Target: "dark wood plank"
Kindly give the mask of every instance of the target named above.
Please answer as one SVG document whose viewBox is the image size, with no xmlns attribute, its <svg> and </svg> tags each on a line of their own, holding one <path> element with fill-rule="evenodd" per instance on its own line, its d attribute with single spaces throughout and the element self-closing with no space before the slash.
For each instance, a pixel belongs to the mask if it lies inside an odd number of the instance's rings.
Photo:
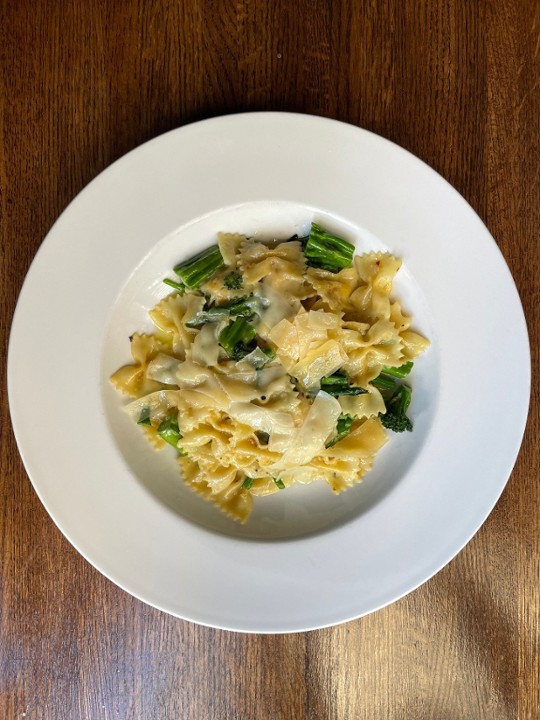
<svg viewBox="0 0 540 720">
<path fill-rule="evenodd" d="M 156 134 L 201 118 L 238 111 L 274 109 L 321 114 L 369 128 L 415 152 L 456 186 L 488 224 L 513 272 L 528 318 L 534 370 L 538 370 L 540 261 L 537 236 L 539 221 L 539 5 L 533 0 L 482 3 L 463 0 L 299 0 L 295 3 L 280 0 L 154 0 L 85 0 L 4 0 L 0 7 L 0 286 L 4 292 L 0 315 L 0 349 L 4 358 L 11 319 L 24 274 L 48 229 L 73 196 L 112 161 Z M 447 568 L 407 598 L 373 615 L 341 627 L 292 636 L 246 636 L 197 627 L 154 610 L 131 598 L 97 573 L 71 548 L 45 513 L 26 476 L 11 433 L 5 392 L 2 397 L 0 472 L 0 718 L 160 719 L 177 718 L 334 720 L 383 718 L 533 720 L 539 716 L 540 521 L 538 383 L 534 383 L 529 427 L 514 473 L 497 507 L 475 538 Z"/>
</svg>

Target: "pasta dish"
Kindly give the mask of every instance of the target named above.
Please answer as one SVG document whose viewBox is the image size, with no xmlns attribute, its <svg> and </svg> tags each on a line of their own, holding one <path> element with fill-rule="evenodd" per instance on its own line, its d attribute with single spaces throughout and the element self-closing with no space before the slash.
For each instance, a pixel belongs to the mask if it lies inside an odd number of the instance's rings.
<svg viewBox="0 0 540 720">
<path fill-rule="evenodd" d="M 372 252 L 354 256 L 354 245 L 313 223 L 308 236 L 266 243 L 238 234 L 218 234 L 217 244 L 174 268 L 176 278 L 163 280 L 173 291 L 148 312 L 155 328 L 152 334 L 135 333 L 130 337 L 133 362 L 120 368 L 110 379 L 114 386 L 131 399 L 125 408 L 156 450 L 174 445 L 183 479 L 198 494 L 237 521 L 245 522 L 252 511 L 254 498 L 285 491 L 290 485 L 324 481 L 337 494 L 361 482 L 391 432 L 412 431 L 408 410 L 412 392 L 407 380 L 415 359 L 430 343 L 411 328 L 411 318 L 392 295 L 393 280 L 402 262 L 389 253 Z"/>
</svg>

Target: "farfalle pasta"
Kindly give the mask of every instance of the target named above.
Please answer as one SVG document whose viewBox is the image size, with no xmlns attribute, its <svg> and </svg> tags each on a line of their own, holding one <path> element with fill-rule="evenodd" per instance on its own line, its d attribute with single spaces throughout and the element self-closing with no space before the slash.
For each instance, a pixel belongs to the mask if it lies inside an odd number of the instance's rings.
<svg viewBox="0 0 540 720">
<path fill-rule="evenodd" d="M 285 490 L 294 483 L 326 482 L 336 494 L 358 483 L 371 468 L 377 452 L 388 440 L 387 429 L 397 432 L 413 429 L 407 412 L 412 390 L 404 381 L 415 359 L 430 343 L 411 329 L 411 319 L 392 295 L 393 281 L 402 261 L 388 253 L 370 253 L 354 256 L 353 245 L 313 224 L 307 237 L 265 243 L 237 234 L 218 234 L 218 244 L 175 268 L 178 279 L 165 279 L 174 291 L 149 311 L 156 332 L 130 336 L 133 362 L 120 368 L 110 379 L 115 388 L 130 398 L 125 408 L 157 451 L 170 444 L 176 449 L 181 477 L 194 491 L 234 519 L 245 523 L 252 510 L 254 499 Z"/>
</svg>

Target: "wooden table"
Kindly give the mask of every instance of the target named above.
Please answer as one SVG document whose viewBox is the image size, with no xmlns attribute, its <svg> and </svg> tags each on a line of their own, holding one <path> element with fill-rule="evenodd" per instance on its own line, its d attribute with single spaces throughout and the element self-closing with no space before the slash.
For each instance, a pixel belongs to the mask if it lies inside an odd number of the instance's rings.
<svg viewBox="0 0 540 720">
<path fill-rule="evenodd" d="M 62 536 L 41 506 L 23 469 L 11 431 L 5 391 L 2 395 L 0 500 L 1 598 L 0 625 L 0 717 L 55 720 L 193 719 L 390 720 L 539 720 L 539 652 L 540 576 L 538 348 L 539 342 L 539 53 L 540 5 L 534 0 L 296 0 L 147 0 L 4 0 L 0 30 L 0 116 L 1 350 L 5 358 L 11 317 L 25 273 L 47 230 L 74 195 L 115 159 L 159 133 L 202 118 L 244 110 L 286 110 L 325 115 L 368 128 L 414 152 L 452 183 L 487 223 L 510 267 L 523 300 L 531 337 L 534 385 L 530 418 L 521 454 L 504 494 L 483 528 L 450 565 L 414 593 L 380 612 L 334 629 L 288 636 L 246 636 L 199 627 L 151 609 L 114 586 L 84 561 Z"/>
</svg>

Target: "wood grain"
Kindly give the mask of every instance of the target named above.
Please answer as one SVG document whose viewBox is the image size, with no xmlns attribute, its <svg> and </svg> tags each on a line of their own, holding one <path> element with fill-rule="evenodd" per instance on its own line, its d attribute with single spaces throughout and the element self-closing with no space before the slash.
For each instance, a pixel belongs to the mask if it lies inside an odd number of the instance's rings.
<svg viewBox="0 0 540 720">
<path fill-rule="evenodd" d="M 2 0 L 0 20 L 0 343 L 4 359 L 13 311 L 24 275 L 47 230 L 75 194 L 116 158 L 159 133 L 202 118 L 245 110 L 291 110 L 338 118 L 375 131 L 414 152 L 444 176 L 465 196 L 490 228 L 514 275 L 528 320 L 533 364 L 531 411 L 523 448 L 508 486 L 485 526 L 449 566 L 411 595 L 380 612 L 337 628 L 290 636 L 245 636 L 198 627 L 153 610 L 122 592 L 94 570 L 72 549 L 45 513 L 25 474 L 10 428 L 6 394 L 2 393 L 0 475 L 0 719 L 189 719 L 400 720 L 537 720 L 540 715 L 539 618 L 540 614 L 539 419 L 538 377 L 540 283 L 539 222 L 539 79 L 540 7 L 536 0 L 236 0 L 116 0 Z"/>
</svg>

